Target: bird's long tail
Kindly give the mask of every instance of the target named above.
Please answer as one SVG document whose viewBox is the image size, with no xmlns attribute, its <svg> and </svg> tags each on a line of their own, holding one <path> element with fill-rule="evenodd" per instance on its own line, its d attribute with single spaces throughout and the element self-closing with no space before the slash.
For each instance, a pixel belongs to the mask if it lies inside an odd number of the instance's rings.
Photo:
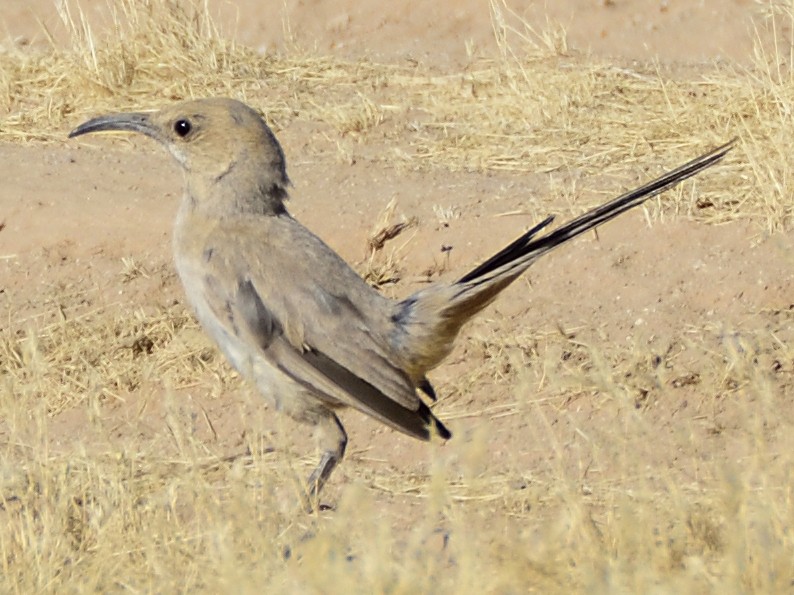
<svg viewBox="0 0 794 595">
<path fill-rule="evenodd" d="M 451 284 L 434 284 L 412 295 L 396 305 L 392 318 L 396 331 L 393 337 L 395 350 L 403 356 L 403 365 L 413 377 L 421 379 L 447 356 L 460 329 L 470 318 L 485 307 L 504 289 L 525 271 L 535 260 L 561 244 L 617 216 L 719 162 L 735 144 L 735 139 L 638 188 L 620 196 L 576 218 L 546 235 L 535 237 L 554 220 L 552 216 L 547 218 L 510 244 Z"/>
<path fill-rule="evenodd" d="M 445 308 L 444 317 L 463 322 L 483 308 L 501 291 L 525 271 L 534 261 L 561 244 L 610 220 L 719 162 L 735 144 L 736 138 L 707 153 L 702 155 L 638 188 L 628 192 L 580 216 L 542 237 L 534 238 L 538 233 L 552 222 L 553 217 L 549 217 L 487 260 L 463 276 L 453 285 L 457 290 Z"/>
</svg>

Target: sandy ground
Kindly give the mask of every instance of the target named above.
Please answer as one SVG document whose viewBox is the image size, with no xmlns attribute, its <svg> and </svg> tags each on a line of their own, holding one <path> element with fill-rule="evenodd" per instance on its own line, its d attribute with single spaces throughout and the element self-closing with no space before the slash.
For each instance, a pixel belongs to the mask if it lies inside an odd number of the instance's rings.
<svg viewBox="0 0 794 595">
<path fill-rule="evenodd" d="M 451 359 L 434 374 L 434 382 L 443 395 L 447 381 L 467 372 L 478 358 L 476 338 L 521 329 L 578 329 L 609 344 L 658 343 L 689 325 L 701 326 L 711 320 L 737 325 L 763 309 L 788 308 L 793 283 L 789 235 L 766 236 L 747 222 L 708 227 L 679 217 L 649 226 L 642 212 L 632 213 L 546 258 L 467 331 Z M 20 317 L 41 313 L 43 297 L 77 284 L 95 289 L 85 298 L 97 307 L 121 303 L 164 307 L 183 297 L 170 268 L 170 229 L 181 189 L 181 175 L 159 148 L 144 140 L 93 138 L 72 142 L 41 146 L 0 145 L 0 304 Z M 316 138 L 305 126 L 293 125 L 280 132 L 294 184 L 290 206 L 296 216 L 352 262 L 361 262 L 374 216 L 396 197 L 400 213 L 419 221 L 414 238 L 402 253 L 402 282 L 386 290 L 403 296 L 420 286 L 426 270 L 443 265 L 452 276 L 485 257 L 533 223 L 529 215 L 498 216 L 525 208 L 526 200 L 546 188 L 536 177 L 501 174 L 399 172 L 383 164 L 350 163 L 329 157 L 305 157 L 303 149 Z M 374 0 L 331 2 L 287 0 L 285 12 L 262 10 L 262 1 L 212 2 L 224 28 L 237 31 L 240 42 L 264 49 L 283 47 L 286 24 L 294 42 L 326 52 L 391 60 L 423 60 L 448 70 L 466 62 L 468 53 L 495 53 L 487 2 L 409 1 L 385 5 Z M 698 2 L 643 0 L 533 2 L 516 0 L 515 11 L 541 30 L 549 18 L 567 27 L 570 46 L 622 61 L 657 59 L 664 63 L 723 60 L 741 63 L 750 55 L 755 4 L 747 0 L 705 0 Z M 330 497 L 363 467 L 385 465 L 404 470 L 423 466 L 427 446 L 399 436 L 354 412 L 344 418 L 351 435 L 350 459 L 332 483 Z M 165 443 L 162 411 L 155 403 L 143 410 L 130 394 L 123 405 L 107 405 L 104 414 L 119 421 L 115 435 L 88 437 L 83 412 L 65 411 L 53 419 L 52 441 L 66 445 L 76 436 L 98 442 L 135 436 Z M 555 456 L 529 436 L 520 418 L 460 418 L 450 424 L 462 438 L 486 426 L 494 441 L 491 464 L 530 469 L 534 462 Z M 277 424 L 239 389 L 225 400 L 191 391 L 183 407 L 206 410 L 213 423 L 219 450 L 235 451 L 242 433 L 258 422 L 272 429 Z M 9 38 L 19 45 L 44 44 L 38 21 L 44 22 L 57 41 L 63 33 L 50 1 L 5 0 L 0 17 Z M 692 421 L 700 418 L 692 393 L 685 388 L 669 393 L 652 414 L 660 429 L 659 451 L 688 403 Z M 479 380 L 472 395 L 459 396 L 450 409 L 456 413 L 486 410 L 509 394 L 511 386 Z M 151 273 L 121 284 L 122 258 L 133 257 Z M 434 204 L 457 208 L 461 216 L 444 224 L 433 210 Z M 709 434 L 715 417 L 693 423 L 697 433 Z M 260 412 L 245 421 L 231 402 Z M 599 419 L 592 407 L 581 406 L 581 419 Z M 588 199 L 591 205 L 604 198 L 603 185 Z M 85 1 L 81 4 L 89 12 L 104 3 Z M 714 449 L 725 448 L 725 442 L 714 440 Z M 448 257 L 442 246 L 454 247 Z"/>
<path fill-rule="evenodd" d="M 281 49 L 289 42 L 348 57 L 370 56 L 380 60 L 415 60 L 443 64 L 465 64 L 469 55 L 496 52 L 488 2 L 484 0 L 413 0 L 384 4 L 373 0 L 328 2 L 317 0 L 287 0 L 283 2 L 263 2 L 254 0 L 214 1 L 208 2 L 223 31 L 249 46 L 264 50 Z M 750 0 L 702 0 L 695 2 L 676 0 L 563 0 L 558 2 L 516 0 L 509 3 L 511 11 L 541 33 L 551 22 L 566 28 L 571 48 L 628 61 L 658 59 L 663 62 L 697 62 L 714 59 L 746 62 L 752 54 L 753 25 L 751 17 L 758 14 L 758 5 Z M 20 44 L 41 44 L 47 40 L 41 25 L 57 40 L 63 40 L 64 28 L 51 0 L 7 0 L 0 12 L 0 22 L 9 38 Z M 107 14 L 106 3 L 93 0 L 80 4 L 93 23 Z M 509 12 L 505 11 L 506 21 L 515 24 Z"/>
</svg>

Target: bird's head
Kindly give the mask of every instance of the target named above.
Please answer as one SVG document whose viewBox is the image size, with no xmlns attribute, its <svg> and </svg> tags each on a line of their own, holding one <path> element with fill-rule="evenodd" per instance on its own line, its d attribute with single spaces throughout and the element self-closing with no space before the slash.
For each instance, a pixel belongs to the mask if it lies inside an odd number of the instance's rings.
<svg viewBox="0 0 794 595">
<path fill-rule="evenodd" d="M 259 113 L 243 103 L 233 99 L 223 98 L 212 98 L 180 102 L 157 111 L 118 113 L 100 116 L 87 121 L 69 133 L 70 138 L 90 133 L 104 131 L 124 131 L 141 133 L 154 139 L 165 146 L 185 171 L 188 188 L 200 201 L 203 194 L 218 196 L 226 194 L 230 188 L 242 195 L 235 198 L 235 203 L 243 199 L 256 201 L 263 198 L 277 208 L 286 197 L 286 188 L 289 184 L 283 151 L 278 141 Z"/>
</svg>

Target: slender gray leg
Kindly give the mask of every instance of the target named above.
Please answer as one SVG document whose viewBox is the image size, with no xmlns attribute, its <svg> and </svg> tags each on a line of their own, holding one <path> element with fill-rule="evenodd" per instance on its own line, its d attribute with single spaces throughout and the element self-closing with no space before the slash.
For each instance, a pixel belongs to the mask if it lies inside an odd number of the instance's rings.
<svg viewBox="0 0 794 595">
<path fill-rule="evenodd" d="M 318 465 L 310 475 L 307 482 L 308 492 L 305 504 L 309 513 L 318 508 L 320 492 L 334 469 L 344 456 L 347 442 L 347 434 L 337 416 L 328 410 L 328 415 L 322 418 L 317 428 L 319 442 L 323 450 L 322 457 Z"/>
</svg>

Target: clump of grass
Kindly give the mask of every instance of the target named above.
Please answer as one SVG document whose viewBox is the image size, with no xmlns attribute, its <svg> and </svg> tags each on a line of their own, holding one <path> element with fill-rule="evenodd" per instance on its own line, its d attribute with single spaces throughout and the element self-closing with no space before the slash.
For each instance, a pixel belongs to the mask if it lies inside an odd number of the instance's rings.
<svg viewBox="0 0 794 595">
<path fill-rule="evenodd" d="M 32 400 L 44 406 L 50 415 L 78 406 L 86 399 L 123 400 L 126 395 L 138 391 L 152 377 L 164 379 L 175 389 L 194 385 L 197 378 L 230 378 L 214 348 L 200 331 L 192 315 L 179 304 L 155 311 L 127 310 L 119 307 L 94 309 L 38 328 L 20 323 L 0 336 L 0 366 L 3 380 L 10 391 L 24 393 Z"/>
<path fill-rule="evenodd" d="M 387 250 L 385 248 L 387 243 L 395 239 L 417 223 L 415 218 L 408 219 L 403 216 L 400 220 L 395 221 L 395 215 L 397 207 L 397 199 L 392 199 L 380 214 L 369 236 L 367 243 L 366 255 L 361 273 L 362 277 L 372 286 L 378 288 L 388 284 L 397 283 L 401 277 L 399 265 L 399 253 L 405 245 Z"/>
</svg>

